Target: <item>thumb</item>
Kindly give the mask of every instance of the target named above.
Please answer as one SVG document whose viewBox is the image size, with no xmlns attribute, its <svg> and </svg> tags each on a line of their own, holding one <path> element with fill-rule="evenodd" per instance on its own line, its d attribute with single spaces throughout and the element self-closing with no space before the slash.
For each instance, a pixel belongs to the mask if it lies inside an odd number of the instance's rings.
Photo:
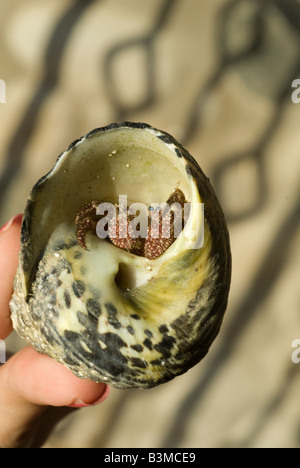
<svg viewBox="0 0 300 468">
<path fill-rule="evenodd" d="M 47 356 L 39 354 L 29 346 L 16 354 L 0 367 L 0 445 L 7 447 L 17 447 L 28 442 L 32 434 L 39 436 L 39 440 L 43 440 L 43 435 L 53 427 L 66 412 L 63 408 L 49 408 L 50 406 L 57 407 L 69 406 L 74 407 L 80 407 L 94 405 L 103 401 L 108 396 L 108 389 L 107 385 L 77 378 L 66 368 Z M 18 253 L 20 246 L 20 230 L 21 214 L 11 220 L 6 226 L 0 230 L 0 259 L 1 263 L 0 280 L 0 338 L 5 339 L 12 330 L 12 325 L 10 320 L 8 303 L 11 298 L 13 278 L 16 270 Z M 46 428 L 46 432 L 40 432 L 41 427 Z M 72 410 L 66 408 L 67 412 Z"/>
<path fill-rule="evenodd" d="M 47 356 L 41 355 L 34 351 L 31 347 L 27 347 L 10 358 L 0 369 L 0 447 L 14 448 L 19 447 L 37 447 L 41 446 L 60 419 L 66 416 L 72 409 L 87 406 L 93 406 L 105 400 L 108 395 L 109 387 L 105 384 L 77 378 L 67 369 Z"/>
<path fill-rule="evenodd" d="M 6 389 L 9 391 L 11 399 L 16 398 L 25 400 L 36 405 L 67 406 L 80 407 L 92 406 L 101 402 L 108 396 L 108 388 L 106 384 L 93 382 L 87 379 L 80 379 L 74 375 L 66 368 L 49 357 L 38 353 L 32 347 L 27 347 L 22 350 L 10 358 L 5 365 L 0 368 L 0 395 Z"/>
</svg>

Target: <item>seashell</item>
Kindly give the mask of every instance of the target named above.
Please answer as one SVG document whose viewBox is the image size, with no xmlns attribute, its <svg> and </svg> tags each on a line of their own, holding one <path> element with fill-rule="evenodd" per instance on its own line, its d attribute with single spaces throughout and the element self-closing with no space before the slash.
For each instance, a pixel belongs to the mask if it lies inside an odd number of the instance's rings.
<svg viewBox="0 0 300 468">
<path fill-rule="evenodd" d="M 227 303 L 231 272 L 231 258 L 228 233 L 222 210 L 208 179 L 190 154 L 171 136 L 146 124 L 123 122 L 96 129 L 74 142 L 59 157 L 53 169 L 36 183 L 31 192 L 24 214 L 21 233 L 21 249 L 10 307 L 15 330 L 40 353 L 45 353 L 66 366 L 77 376 L 108 383 L 117 388 L 149 388 L 168 381 L 185 372 L 200 361 L 207 353 L 219 331 Z M 146 235 L 135 239 L 129 228 L 135 219 L 126 209 L 138 202 L 147 210 Z M 105 217 L 96 211 L 101 202 L 115 207 L 115 214 L 106 222 L 107 238 L 98 238 L 98 227 Z M 164 236 L 164 221 L 168 214 L 170 222 L 169 229 L 170 237 Z M 159 215 L 153 225 L 148 223 L 158 206 Z M 168 201 L 172 210 L 161 210 L 160 205 Z M 127 205 L 120 203 L 120 196 L 127 197 Z M 115 236 L 107 233 L 115 225 Z M 178 214 L 184 215 L 178 228 Z"/>
</svg>

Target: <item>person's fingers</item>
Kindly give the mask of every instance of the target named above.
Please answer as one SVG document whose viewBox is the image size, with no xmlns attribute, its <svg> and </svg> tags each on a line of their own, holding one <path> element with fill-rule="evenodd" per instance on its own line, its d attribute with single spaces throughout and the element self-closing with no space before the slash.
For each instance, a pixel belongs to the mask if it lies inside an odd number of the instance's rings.
<svg viewBox="0 0 300 468">
<path fill-rule="evenodd" d="M 63 366 L 47 356 L 39 354 L 28 346 L 10 358 L 5 364 L 0 367 L 0 446 L 7 447 L 37 446 L 35 444 L 42 443 L 56 423 L 70 411 L 73 407 L 78 408 L 85 406 L 93 406 L 105 400 L 108 395 L 109 387 L 103 383 L 97 383 L 84 379 L 79 379 Z M 49 408 L 49 406 L 62 407 L 72 407 L 70 408 Z"/>
<path fill-rule="evenodd" d="M 26 347 L 10 358 L 5 365 L 0 368 L 0 386 L 3 385 L 14 395 L 37 405 L 66 406 L 72 405 L 78 407 L 92 405 L 101 402 L 98 400 L 107 395 L 107 386 L 103 383 L 98 383 L 85 379 L 78 378 L 65 367 L 48 356 L 39 354 L 30 347 Z"/>
<path fill-rule="evenodd" d="M 22 217 L 22 213 L 11 219 L 0 231 L 0 339 L 4 339 L 12 332 L 12 325 L 10 317 L 9 302 L 12 294 L 13 284 L 13 280 L 16 272 L 18 260 L 18 254 L 20 247 L 20 229 Z"/>
<path fill-rule="evenodd" d="M 75 407 L 76 408 L 98 404 L 105 399 L 108 394 L 109 389 L 106 384 L 94 382 L 77 378 L 66 368 L 47 356 L 39 354 L 29 346 L 13 356 L 4 364 L 0 368 L 0 446 L 7 447 L 39 446 L 57 422 Z M 18 215 L 8 222 L 0 231 L 0 339 L 5 339 L 12 330 L 12 324 L 10 319 L 9 304 L 13 288 L 13 280 L 17 268 L 18 254 L 20 247 L 20 228 L 22 215 Z M 73 408 L 65 408 L 69 405 Z"/>
</svg>

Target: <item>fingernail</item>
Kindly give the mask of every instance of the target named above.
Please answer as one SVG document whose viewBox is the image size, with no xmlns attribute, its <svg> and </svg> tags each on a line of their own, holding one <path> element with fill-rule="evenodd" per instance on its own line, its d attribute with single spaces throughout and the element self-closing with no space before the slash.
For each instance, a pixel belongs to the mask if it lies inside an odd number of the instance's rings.
<svg viewBox="0 0 300 468">
<path fill-rule="evenodd" d="M 92 407 L 97 405 L 103 402 L 107 397 L 110 391 L 110 387 L 106 385 L 103 392 L 99 398 L 97 398 L 97 400 L 91 403 L 84 403 L 82 400 L 78 399 L 73 402 L 69 407 L 75 408 Z"/>
<path fill-rule="evenodd" d="M 20 222 L 22 220 L 23 216 L 23 214 L 19 214 L 13 217 L 0 229 L 0 233 L 3 233 L 9 230 L 9 229 L 12 225 L 12 224 L 16 222 Z"/>
</svg>

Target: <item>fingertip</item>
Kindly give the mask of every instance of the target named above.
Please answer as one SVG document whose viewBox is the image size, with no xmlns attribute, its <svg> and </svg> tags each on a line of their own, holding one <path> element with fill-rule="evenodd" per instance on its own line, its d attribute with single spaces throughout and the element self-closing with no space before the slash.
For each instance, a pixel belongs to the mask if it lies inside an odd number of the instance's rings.
<svg viewBox="0 0 300 468">
<path fill-rule="evenodd" d="M 75 400 L 69 407 L 74 408 L 91 407 L 96 406 L 105 401 L 108 396 L 110 392 L 110 387 L 106 384 L 102 384 L 104 385 L 103 389 L 103 393 L 101 393 L 99 397 L 94 401 L 92 401 L 88 403 L 85 402 L 80 399 Z"/>
<path fill-rule="evenodd" d="M 0 233 L 3 233 L 9 230 L 13 224 L 15 225 L 20 224 L 21 226 L 23 215 L 24 214 L 17 214 L 7 221 L 0 229 Z"/>
</svg>

